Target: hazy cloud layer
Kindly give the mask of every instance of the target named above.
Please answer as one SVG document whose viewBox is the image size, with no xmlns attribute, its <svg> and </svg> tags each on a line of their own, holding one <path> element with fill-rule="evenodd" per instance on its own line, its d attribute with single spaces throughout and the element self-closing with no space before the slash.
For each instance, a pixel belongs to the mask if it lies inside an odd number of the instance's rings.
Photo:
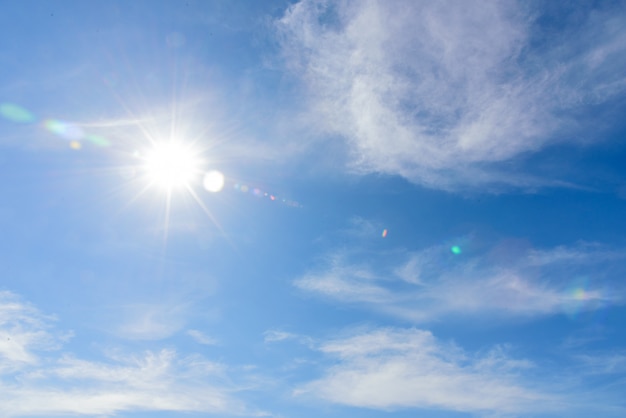
<svg viewBox="0 0 626 418">
<path fill-rule="evenodd" d="M 10 292 L 1 292 L 0 297 L 0 415 L 5 417 L 22 416 L 46 416 L 63 414 L 80 415 L 109 415 L 124 411 L 148 410 L 157 411 L 181 411 L 239 415 L 258 415 L 247 408 L 234 396 L 240 389 L 232 383 L 226 366 L 212 362 L 198 355 L 180 355 L 173 350 L 147 351 L 139 354 L 109 353 L 104 361 L 83 360 L 70 354 L 58 354 L 63 338 L 51 330 L 50 320 L 35 308 L 23 302 Z"/>
<path fill-rule="evenodd" d="M 626 251 L 609 250 L 599 245 L 581 244 L 571 247 L 560 247 L 544 250 L 510 250 L 505 243 L 481 254 L 454 254 L 448 246 L 438 246 L 407 254 L 403 262 L 382 270 L 378 266 L 389 266 L 386 255 L 358 254 L 369 259 L 366 264 L 349 261 L 351 257 L 339 254 L 330 256 L 326 268 L 306 274 L 294 282 L 298 288 L 342 302 L 362 305 L 418 322 L 434 321 L 450 315 L 487 315 L 498 313 L 502 315 L 527 317 L 557 314 L 574 314 L 625 302 L 623 289 L 608 286 L 610 280 L 622 276 L 626 267 Z"/>
<path fill-rule="evenodd" d="M 523 186 L 545 182 L 526 174 L 506 172 L 498 164 L 557 143 L 589 140 L 577 136 L 574 112 L 582 106 L 602 103 L 624 93 L 626 89 L 626 75 L 617 69 L 626 64 L 626 31 L 623 10 L 581 11 L 585 19 L 572 19 L 555 35 L 549 27 L 544 34 L 537 22 L 540 12 L 514 1 L 479 2 L 465 1 L 447 1 L 441 2 L 303 0 L 291 6 L 277 24 L 283 52 L 288 66 L 307 87 L 310 123 L 320 134 L 343 139 L 350 145 L 352 168 L 360 172 L 378 172 L 402 175 L 412 181 L 432 187 L 454 189 L 464 185 L 485 185 L 501 183 Z"/>
</svg>

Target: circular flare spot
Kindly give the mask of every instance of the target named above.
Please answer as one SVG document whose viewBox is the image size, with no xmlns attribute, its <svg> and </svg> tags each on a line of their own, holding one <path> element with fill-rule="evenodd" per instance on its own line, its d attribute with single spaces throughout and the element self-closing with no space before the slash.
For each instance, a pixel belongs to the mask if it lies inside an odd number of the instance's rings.
<svg viewBox="0 0 626 418">
<path fill-rule="evenodd" d="M 225 180 L 224 176 L 221 172 L 216 170 L 213 170 L 206 173 L 203 180 L 203 184 L 205 189 L 210 192 L 215 193 L 220 191 L 223 189 Z"/>
</svg>

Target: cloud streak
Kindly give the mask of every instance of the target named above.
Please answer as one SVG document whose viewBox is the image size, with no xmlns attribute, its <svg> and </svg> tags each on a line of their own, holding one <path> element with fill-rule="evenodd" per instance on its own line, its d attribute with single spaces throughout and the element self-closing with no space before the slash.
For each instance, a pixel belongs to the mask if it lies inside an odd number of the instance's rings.
<svg viewBox="0 0 626 418">
<path fill-rule="evenodd" d="M 599 245 L 581 244 L 571 247 L 557 247 L 552 249 L 516 251 L 503 256 L 501 248 L 495 247 L 489 252 L 470 256 L 452 253 L 448 246 L 436 246 L 406 255 L 404 261 L 389 267 L 389 263 L 371 257 L 367 264 L 348 261 L 346 255 L 333 255 L 325 268 L 306 274 L 294 281 L 296 287 L 337 301 L 365 306 L 420 323 L 439 320 L 444 317 L 465 315 L 486 316 L 496 313 L 506 316 L 532 317 L 559 314 L 574 315 L 578 313 L 623 303 L 623 289 L 608 287 L 611 278 L 624 272 L 626 268 L 626 252 L 607 249 Z M 386 266 L 382 270 L 373 266 Z"/>
<path fill-rule="evenodd" d="M 546 33 L 535 39 L 531 34 L 541 33 L 543 28 L 536 20 L 541 11 L 529 10 L 516 1 L 497 1 L 490 4 L 453 1 L 431 3 L 367 1 L 303 0 L 291 6 L 276 24 L 286 64 L 307 88 L 310 121 L 319 134 L 343 139 L 351 148 L 351 168 L 362 173 L 376 172 L 401 175 L 414 182 L 435 188 L 456 189 L 462 186 L 485 186 L 503 184 L 525 187 L 544 182 L 530 175 L 509 172 L 500 164 L 559 143 L 576 141 L 573 111 L 584 105 L 603 103 L 623 93 L 626 88 L 626 78 L 621 71 L 614 71 L 626 62 L 626 29 L 617 23 L 624 10 L 593 11 L 585 22 L 575 22 L 562 31 L 563 39 Z"/>
<path fill-rule="evenodd" d="M 58 347 L 62 340 L 68 338 L 70 334 L 63 336 L 54 336 L 50 331 L 53 318 L 42 314 L 34 307 L 22 301 L 15 295 L 7 291 L 0 291 L 0 373 L 19 369 L 20 367 L 38 364 L 39 358 L 32 350 L 53 350 Z"/>
</svg>

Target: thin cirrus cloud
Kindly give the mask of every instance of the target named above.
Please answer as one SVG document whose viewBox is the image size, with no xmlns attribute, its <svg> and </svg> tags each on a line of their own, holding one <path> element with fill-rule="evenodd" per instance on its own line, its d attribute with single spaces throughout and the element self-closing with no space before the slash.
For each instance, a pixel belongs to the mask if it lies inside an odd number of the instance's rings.
<svg viewBox="0 0 626 418">
<path fill-rule="evenodd" d="M 52 327 L 51 318 L 42 314 L 34 307 L 23 302 L 15 295 L 9 292 L 1 292 L 0 300 L 0 415 L 7 417 L 30 416 L 45 416 L 66 414 L 77 415 L 107 415 L 128 411 L 148 410 L 157 411 L 201 412 L 234 415 L 258 416 L 263 413 L 251 410 L 235 396 L 240 390 L 233 382 L 226 366 L 209 361 L 198 355 L 181 355 L 172 350 L 147 351 L 139 354 L 109 354 L 105 361 L 84 360 L 69 354 L 58 354 L 58 350 L 67 337 L 59 333 Z"/>
<path fill-rule="evenodd" d="M 503 184 L 524 187 L 551 183 L 528 174 L 508 172 L 500 164 L 559 143 L 590 142 L 576 133 L 573 113 L 584 106 L 605 103 L 626 91 L 626 78 L 621 70 L 626 60 L 626 31 L 623 24 L 623 10 L 609 10 L 580 13 L 589 16 L 584 21 L 568 22 L 556 35 L 550 28 L 540 39 L 532 36 L 542 29 L 538 21 L 539 12 L 514 1 L 479 2 L 343 1 L 303 0 L 291 6 L 276 24 L 286 64 L 308 89 L 308 118 L 319 134 L 346 140 L 351 150 L 351 167 L 358 172 L 377 172 L 401 175 L 414 182 L 431 187 L 454 190 L 460 186 L 485 186 Z"/>
<path fill-rule="evenodd" d="M 428 330 L 393 328 L 379 328 L 359 332 L 354 335 L 325 342 L 319 346 L 319 351 L 333 359 L 334 365 L 326 368 L 322 377 L 304 384 L 295 390 L 295 395 L 319 398 L 338 404 L 387 410 L 406 408 L 440 409 L 467 412 L 483 415 L 496 416 L 543 411 L 541 412 L 560 410 L 563 399 L 558 395 L 539 389 L 536 381 L 533 386 L 523 375 L 536 366 L 531 361 L 511 358 L 503 347 L 496 347 L 481 355 L 469 354 L 453 344 L 447 344 L 437 340 Z"/>
<path fill-rule="evenodd" d="M 214 345 L 218 344 L 218 340 L 207 335 L 201 331 L 193 329 L 187 330 L 187 334 L 199 344 L 206 345 Z"/>
<path fill-rule="evenodd" d="M 61 342 L 70 335 L 55 336 L 48 331 L 53 318 L 40 314 L 36 308 L 22 302 L 9 291 L 0 291 L 0 372 L 4 373 L 19 369 L 23 366 L 34 365 L 38 363 L 38 357 L 33 353 L 32 349 L 43 350 L 52 350 L 58 347 Z"/>
<path fill-rule="evenodd" d="M 123 319 L 123 323 L 116 329 L 116 333 L 128 339 L 145 340 L 157 340 L 167 338 L 182 329 L 188 316 L 189 304 L 177 304 L 164 302 L 160 304 L 154 303 L 138 303 L 125 306 L 120 309 Z"/>
<path fill-rule="evenodd" d="M 360 305 L 420 323 L 428 322 L 455 315 L 484 315 L 497 312 L 505 316 L 532 317 L 558 314 L 575 315 L 580 312 L 601 309 L 608 306 L 622 304 L 624 300 L 623 289 L 609 286 L 610 280 L 623 273 L 626 266 L 626 252 L 610 250 L 600 245 L 580 243 L 574 246 L 540 250 L 530 249 L 507 252 L 497 246 L 482 254 L 469 255 L 452 252 L 448 246 L 441 245 L 406 254 L 403 261 L 390 265 L 386 260 L 387 254 L 368 255 L 369 263 L 351 261 L 354 255 L 333 254 L 324 268 L 310 272 L 295 280 L 294 285 L 304 291 L 344 303 Z M 376 266 L 388 266 L 382 269 Z"/>
<path fill-rule="evenodd" d="M 330 363 L 322 361 L 321 376 L 298 385 L 293 394 L 299 398 L 311 398 L 336 404 L 388 411 L 411 409 L 455 411 L 483 417 L 544 416 L 623 416 L 624 408 L 620 386 L 597 380 L 590 389 L 588 378 L 612 379 L 611 375 L 621 376 L 624 372 L 624 357 L 622 352 L 578 356 L 564 355 L 563 359 L 568 363 L 564 368 L 548 372 L 554 364 L 532 361 L 512 355 L 512 347 L 499 345 L 473 352 L 466 350 L 451 342 L 444 342 L 428 331 L 415 328 L 381 327 L 368 329 L 356 329 L 341 337 L 320 342 L 312 347 L 322 354 Z"/>
</svg>

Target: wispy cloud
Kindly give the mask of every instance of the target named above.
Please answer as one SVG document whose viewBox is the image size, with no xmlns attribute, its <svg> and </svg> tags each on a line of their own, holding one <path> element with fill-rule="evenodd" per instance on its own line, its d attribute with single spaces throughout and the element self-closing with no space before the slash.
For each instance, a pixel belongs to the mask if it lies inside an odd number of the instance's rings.
<svg viewBox="0 0 626 418">
<path fill-rule="evenodd" d="M 296 339 L 300 337 L 296 334 L 283 331 L 275 330 L 269 330 L 264 333 L 264 342 L 267 343 L 279 342 L 282 341 Z"/>
<path fill-rule="evenodd" d="M 361 332 L 347 337 L 325 342 L 318 347 L 320 351 L 333 359 L 335 364 L 326 369 L 323 377 L 303 385 L 295 391 L 295 395 L 316 397 L 338 404 L 379 409 L 417 408 L 442 409 L 494 415 L 515 414 L 534 411 L 549 411 L 558 409 L 561 401 L 558 396 L 542 392 L 536 385 L 532 390 L 523 377 L 525 371 L 534 367 L 530 361 L 511 358 L 503 347 L 496 347 L 481 355 L 472 355 L 454 345 L 440 342 L 430 332 L 418 329 L 381 328 Z"/>
<path fill-rule="evenodd" d="M 307 346 L 312 346 L 314 343 L 313 339 L 308 336 L 289 332 L 278 330 L 269 330 L 264 333 L 264 343 L 273 343 L 289 341 L 294 341 L 300 344 Z"/>
<path fill-rule="evenodd" d="M 58 347 L 64 336 L 55 336 L 49 331 L 53 318 L 43 315 L 34 307 L 22 301 L 13 293 L 6 291 L 0 291 L 0 373 L 15 370 L 28 365 L 34 365 L 38 363 L 38 357 L 32 350 L 52 350 Z"/>
<path fill-rule="evenodd" d="M 626 375 L 626 350 L 619 351 L 603 352 L 599 353 L 592 351 L 576 355 L 575 358 L 579 361 L 583 373 L 589 375 Z"/>
<path fill-rule="evenodd" d="M 402 175 L 412 181 L 432 187 L 455 189 L 461 186 L 506 184 L 525 187 L 548 182 L 525 174 L 509 172 L 499 164 L 557 143 L 579 141 L 572 127 L 579 126 L 569 112 L 583 105 L 602 103 L 626 91 L 626 78 L 620 69 L 626 61 L 626 29 L 618 22 L 624 18 L 624 9 L 585 11 L 586 20 L 562 29 L 561 37 L 543 32 L 537 18 L 541 13 L 514 1 L 498 1 L 487 4 L 471 2 L 413 2 L 303 0 L 291 6 L 277 23 L 282 49 L 287 65 L 307 87 L 311 124 L 322 135 L 342 138 L 350 145 L 352 168 L 360 172 L 378 172 Z"/>
<path fill-rule="evenodd" d="M 607 289 L 608 281 L 626 269 L 626 251 L 610 250 L 598 245 L 581 244 L 571 247 L 560 247 L 544 250 L 523 250 L 504 255 L 497 246 L 487 253 L 470 255 L 453 253 L 448 246 L 438 246 L 407 254 L 403 262 L 392 264 L 385 260 L 385 255 L 359 254 L 355 256 L 333 255 L 325 268 L 306 274 L 293 282 L 298 288 L 346 303 L 363 305 L 418 322 L 433 321 L 449 315 L 483 315 L 498 312 L 506 316 L 528 317 L 555 314 L 576 314 L 582 311 L 593 310 L 624 302 L 623 289 Z"/>
<path fill-rule="evenodd" d="M 244 405 L 230 394 L 237 389 L 209 384 L 206 380 L 219 380 L 219 368 L 199 358 L 178 357 L 174 351 L 163 350 L 159 352 L 147 352 L 142 355 L 125 359 L 123 363 L 109 361 L 100 363 L 68 357 L 62 357 L 48 367 L 30 372 L 24 371 L 18 375 L 19 384 L 2 384 L 0 412 L 5 416 L 21 416 L 69 414 L 91 415 L 96 414 L 113 414 L 121 411 L 144 410 L 167 411 L 199 411 L 213 413 L 243 415 L 249 414 Z"/>
<path fill-rule="evenodd" d="M 57 354 L 63 338 L 52 331 L 47 317 L 9 292 L 2 292 L 0 298 L 0 415 L 7 417 L 28 416 L 46 416 L 63 414 L 80 415 L 109 415 L 124 411 L 148 410 L 157 411 L 187 411 L 237 415 L 261 415 L 251 410 L 235 395 L 243 389 L 232 382 L 233 378 L 227 366 L 210 361 L 199 355 L 180 355 L 175 350 L 165 349 L 134 354 L 119 354 L 109 355 L 102 361 L 82 359 L 68 353 Z"/>
<path fill-rule="evenodd" d="M 200 344 L 207 345 L 215 345 L 218 343 L 217 339 L 213 338 L 198 330 L 192 329 L 191 329 L 187 331 L 187 334 L 193 338 L 194 340 Z"/>
<path fill-rule="evenodd" d="M 164 302 L 163 304 L 153 303 L 139 303 L 123 306 L 120 310 L 125 322 L 117 328 L 116 333 L 126 338 L 141 340 L 156 340 L 165 338 L 172 335 L 184 327 L 186 318 L 189 316 L 188 311 L 191 304 L 187 303 L 175 304 Z"/>
</svg>

